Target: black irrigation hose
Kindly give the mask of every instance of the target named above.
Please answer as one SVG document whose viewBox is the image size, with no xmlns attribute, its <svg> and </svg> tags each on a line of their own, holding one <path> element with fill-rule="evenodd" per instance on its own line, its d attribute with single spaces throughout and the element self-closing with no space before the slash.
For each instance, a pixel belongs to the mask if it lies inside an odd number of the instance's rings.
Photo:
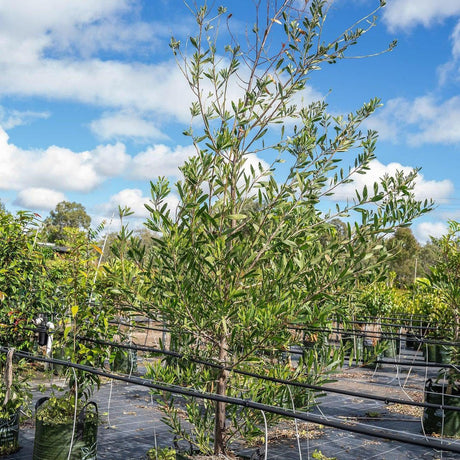
<svg viewBox="0 0 460 460">
<path fill-rule="evenodd" d="M 115 346 L 122 348 L 139 351 L 149 351 L 157 353 L 164 354 L 178 358 L 186 359 L 197 364 L 201 364 L 221 370 L 225 370 L 246 376 L 281 384 L 289 385 L 308 389 L 320 392 L 328 392 L 385 402 L 385 404 L 393 403 L 398 404 L 415 406 L 419 407 L 449 410 L 460 412 L 460 407 L 456 406 L 441 405 L 430 403 L 426 403 L 397 399 L 399 398 L 384 397 L 376 395 L 364 395 L 361 393 L 321 386 L 309 384 L 266 376 L 225 366 L 200 359 L 187 357 L 177 352 L 168 351 L 145 346 L 118 344 L 110 342 L 78 336 L 77 339 L 93 342 L 104 345 Z"/>
<path fill-rule="evenodd" d="M 430 316 L 429 315 L 419 314 L 415 314 L 408 316 L 406 314 L 402 313 L 393 313 L 393 316 L 381 316 L 380 318 L 387 320 L 400 320 L 402 319 L 408 321 L 420 321 L 425 319 L 429 320 Z M 361 317 L 371 319 L 375 318 L 375 316 L 370 316 L 365 315 Z"/>
<path fill-rule="evenodd" d="M 401 333 L 387 331 L 377 332 L 379 331 L 374 331 L 354 330 L 356 329 L 349 330 L 341 328 L 322 328 L 313 326 L 308 329 L 297 329 L 303 332 L 303 330 L 308 331 L 330 333 L 342 334 L 346 335 L 370 338 L 385 339 L 394 339 L 398 338 L 407 337 L 407 333 L 399 334 Z M 426 343 L 430 344 L 451 346 L 456 347 L 460 347 L 460 342 L 454 342 L 438 340 L 427 339 L 415 336 L 410 339 L 420 343 Z"/>
<path fill-rule="evenodd" d="M 152 347 L 144 347 L 137 345 L 130 346 L 130 345 L 119 344 L 115 342 L 103 341 L 80 336 L 77 337 L 80 339 L 90 341 L 106 345 L 142 351 L 148 351 L 165 354 L 180 358 L 184 358 L 184 355 L 169 351 L 157 349 Z M 376 363 L 395 365 L 406 367 L 424 367 L 447 368 L 451 368 L 455 369 L 459 366 L 448 364 L 429 362 L 420 363 L 418 362 L 390 361 L 378 359 L 377 358 Z M 384 335 L 374 336 L 357 331 L 346 331 L 347 334 L 360 337 L 373 338 L 386 338 Z M 460 343 L 455 342 L 424 341 L 424 343 L 437 344 L 455 346 L 460 346 Z M 296 355 L 303 355 L 303 351 L 289 350 L 276 350 Z M 219 365 L 208 362 L 186 358 L 197 363 L 212 366 L 217 366 Z M 26 327 L 21 329 L 35 332 L 39 332 L 40 330 L 36 328 L 28 328 Z M 47 333 L 51 335 L 56 333 L 55 331 L 50 331 Z M 226 370 L 231 370 L 231 368 L 226 368 Z M 264 376 L 260 376 L 260 378 L 265 378 Z"/>
<path fill-rule="evenodd" d="M 314 326 L 306 327 L 293 326 L 288 328 L 289 330 L 309 331 L 342 334 L 346 334 L 361 337 L 383 339 L 391 339 L 400 338 L 405 335 L 407 335 L 407 333 L 402 334 L 397 332 L 387 331 L 377 332 L 379 331 L 373 331 L 349 330 L 340 327 L 330 328 L 322 328 Z M 156 328 L 116 321 L 109 321 L 110 324 L 127 326 L 132 328 L 150 330 L 160 332 L 171 332 L 171 330 L 166 328 Z M 436 340 L 426 339 L 418 337 L 412 337 L 412 340 L 421 343 L 425 343 L 438 345 L 455 346 L 460 346 L 460 342 L 452 342 Z M 39 328 L 21 327 L 21 330 L 26 330 L 34 332 L 39 332 Z M 2 326 L 10 328 L 15 328 L 18 326 L 2 324 Z M 48 331 L 47 334 L 53 334 L 53 331 Z M 353 322 L 355 323 L 362 324 L 361 322 Z M 365 323 L 368 324 L 376 324 L 374 323 Z"/>
<path fill-rule="evenodd" d="M 343 323 L 352 324 L 367 325 L 365 324 L 374 325 L 378 325 L 390 327 L 401 328 L 401 327 L 413 330 L 417 329 L 428 330 L 436 330 L 438 329 L 434 326 L 417 326 L 411 325 L 409 326 L 405 324 L 384 323 L 379 321 L 375 319 L 374 321 L 370 321 L 352 320 L 343 321 Z"/>
<path fill-rule="evenodd" d="M 115 321 L 109 321 L 109 324 L 126 326 L 131 327 L 135 329 L 142 329 L 155 331 L 160 332 L 172 332 L 168 329 L 162 328 L 155 328 L 147 326 L 143 326 L 136 324 L 132 324 L 123 322 Z"/>
<path fill-rule="evenodd" d="M 384 331 L 381 333 L 374 331 L 367 332 L 363 331 L 348 330 L 339 327 L 333 328 L 321 328 L 313 326 L 309 327 L 292 326 L 287 329 L 293 330 L 322 332 L 329 333 L 346 334 L 358 336 L 363 336 L 364 334 L 369 338 L 374 338 L 389 339 L 400 338 L 408 333 L 403 334 L 396 332 L 388 331 Z M 114 324 L 132 327 L 135 329 L 142 329 L 168 333 L 172 330 L 165 328 L 155 328 L 147 326 L 143 326 L 136 324 L 131 324 L 123 322 L 109 321 L 110 324 Z M 413 340 L 418 342 L 441 345 L 460 346 L 460 342 L 451 342 L 426 339 L 422 339 L 414 336 Z M 400 328 L 402 325 L 380 324 L 380 326 L 392 326 Z M 440 330 L 435 328 L 428 327 L 422 329 L 430 330 Z M 362 323 L 364 322 L 354 321 L 348 323 L 364 324 Z M 413 327 L 410 329 L 418 329 L 423 327 Z M 363 323 L 365 324 L 375 324 L 377 323 Z"/>
<path fill-rule="evenodd" d="M 418 343 L 425 344 L 442 345 L 454 347 L 460 347 L 460 342 L 452 342 L 448 341 L 427 339 L 419 337 L 411 337 L 411 340 Z"/>
<path fill-rule="evenodd" d="M 424 315 L 418 314 L 410 315 L 408 318 L 405 314 L 401 313 L 402 314 L 396 314 L 395 313 L 393 317 L 388 317 L 384 316 L 378 317 L 382 320 L 395 321 L 403 321 L 412 323 L 414 321 L 419 323 L 423 320 L 426 320 L 428 323 L 430 319 L 429 315 Z M 377 318 L 374 316 L 359 316 L 362 318 L 366 319 L 370 319 L 372 320 Z"/>
<path fill-rule="evenodd" d="M 355 425 L 350 424 L 328 419 L 322 416 L 300 412 L 294 412 L 290 410 L 255 402 L 251 400 L 200 392 L 195 390 L 179 387 L 156 384 L 141 378 L 122 376 L 95 369 L 90 367 L 61 360 L 34 356 L 28 353 L 15 351 L 15 354 L 26 359 L 57 364 L 75 368 L 97 375 L 111 379 L 132 383 L 137 385 L 184 396 L 199 398 L 228 403 L 275 414 L 282 416 L 331 427 L 342 430 L 375 437 L 414 445 L 418 445 L 426 448 L 435 449 L 460 453 L 460 445 L 454 442 L 441 439 L 422 437 L 413 437 L 387 429 L 381 428 L 371 428 L 367 426 Z M 7 352 L 8 348 L 0 347 L 1 352 Z"/>
<path fill-rule="evenodd" d="M 354 330 L 335 328 L 330 328 L 310 327 L 309 329 L 305 329 L 305 332 L 316 332 L 334 334 L 332 333 L 354 336 L 370 338 L 390 339 L 394 339 L 403 336 L 398 333 L 388 332 L 368 331 L 358 330 Z M 302 331 L 304 330 L 300 329 Z"/>
<path fill-rule="evenodd" d="M 453 369 L 457 369 L 460 367 L 453 364 L 447 364 L 431 362 L 413 361 L 394 361 L 384 360 L 377 358 L 376 361 L 377 364 L 386 364 L 399 366 L 406 367 L 429 367 L 436 368 Z"/>
</svg>

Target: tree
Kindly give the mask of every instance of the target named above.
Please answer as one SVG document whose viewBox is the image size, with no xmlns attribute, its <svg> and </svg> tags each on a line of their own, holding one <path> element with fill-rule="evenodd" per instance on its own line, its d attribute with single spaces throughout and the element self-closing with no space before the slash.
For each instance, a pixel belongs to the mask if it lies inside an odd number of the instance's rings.
<svg viewBox="0 0 460 460">
<path fill-rule="evenodd" d="M 146 229 L 142 232 L 136 232 L 129 229 L 129 225 L 124 220 L 134 213 L 127 207 L 119 207 L 120 230 L 117 234 L 109 234 L 105 245 L 109 254 L 103 265 L 104 270 L 98 280 L 98 290 L 103 292 L 106 302 L 111 303 L 118 313 L 129 316 L 140 309 L 139 305 L 145 305 L 146 300 L 143 294 L 147 289 L 148 279 L 144 275 L 146 271 L 145 266 L 149 261 L 149 252 L 145 245 L 152 246 L 150 232 Z"/>
<path fill-rule="evenodd" d="M 460 342 L 460 222 L 449 221 L 449 230 L 446 235 L 442 236 L 438 241 L 440 252 L 440 259 L 436 265 L 431 268 L 431 273 L 429 277 L 429 282 L 442 301 L 448 306 L 447 315 L 451 315 L 450 330 L 449 339 L 453 342 Z M 458 386 L 460 382 L 460 372 L 456 367 L 449 370 L 448 375 L 449 385 L 454 384 Z M 460 352 L 457 346 L 450 347 L 452 364 L 457 365 L 460 360 Z"/>
<path fill-rule="evenodd" d="M 38 248 L 34 243 L 39 222 L 34 214 L 22 211 L 14 215 L 10 213 L 0 213 L 0 324 L 8 326 L 1 333 L 0 343 L 21 348 L 27 348 L 30 344 L 30 334 L 27 330 L 28 320 L 33 318 L 37 313 L 45 311 L 53 301 L 53 293 L 54 289 L 50 289 L 46 271 L 46 264 L 51 255 L 44 249 Z"/>
<path fill-rule="evenodd" d="M 390 261 L 389 266 L 390 270 L 396 273 L 396 282 L 401 286 L 407 286 L 412 284 L 416 277 L 418 258 L 419 253 L 421 249 L 419 244 L 413 234 L 410 228 L 398 228 L 392 237 L 388 240 L 387 245 L 389 251 L 394 254 L 393 259 Z"/>
<path fill-rule="evenodd" d="M 430 267 L 434 266 L 440 260 L 441 256 L 439 241 L 435 238 L 432 237 L 425 245 L 421 247 L 417 257 L 417 272 L 419 277 L 424 277 L 428 276 L 431 272 Z"/>
<path fill-rule="evenodd" d="M 67 227 L 88 231 L 91 223 L 91 219 L 82 204 L 74 202 L 62 201 L 56 205 L 55 210 L 50 211 L 50 215 L 45 221 L 45 230 L 49 242 L 63 241 L 64 237 L 64 233 L 63 230 Z"/>
<path fill-rule="evenodd" d="M 224 366 L 214 371 L 201 364 L 169 358 L 149 372 L 155 379 L 214 392 L 221 396 L 231 395 L 289 407 L 308 407 L 312 397 L 303 389 L 272 384 L 229 372 L 236 369 L 311 383 L 322 382 L 322 374 L 338 364 L 337 355 L 305 353 L 293 372 L 285 353 L 294 340 L 290 327 L 295 323 L 328 325 L 328 317 L 359 278 L 376 279 L 378 266 L 388 258 L 380 237 L 411 221 L 430 208 L 430 203 L 415 201 L 412 190 L 417 171 L 384 177 L 379 184 L 357 191 L 354 200 L 337 204 L 333 211 L 321 210 L 337 191 L 359 174 L 365 174 L 375 156 L 376 132 L 360 132 L 360 125 L 380 104 L 374 99 L 346 117 L 328 115 L 326 103 L 315 102 L 303 107 L 295 105 L 313 71 L 343 58 L 351 46 L 374 25 L 373 12 L 330 43 L 323 42 L 322 34 L 326 13 L 326 2 L 313 0 L 307 12 L 299 10 L 295 1 L 284 0 L 277 7 L 269 1 L 265 9 L 257 2 L 257 16 L 250 43 L 244 50 L 234 34 L 232 44 L 219 49 L 217 22 L 227 14 L 223 7 L 214 12 L 203 6 L 195 11 L 198 35 L 188 38 L 194 54 L 181 54 L 181 44 L 173 38 L 170 45 L 196 98 L 191 107 L 192 122 L 185 134 L 191 138 L 197 153 L 180 168 L 184 179 L 175 184 L 180 202 L 174 215 L 166 203 L 172 188 L 164 177 L 151 184 L 148 227 L 156 233 L 152 281 L 156 309 L 146 313 L 163 317 L 171 331 L 171 341 L 179 353 Z M 189 400 L 187 413 L 196 430 L 192 441 L 202 447 L 211 439 L 215 455 L 227 452 L 228 444 L 238 431 L 255 432 L 261 414 L 236 409 L 221 402 L 198 405 Z M 166 394 L 164 408 L 174 430 L 185 437 L 171 400 Z M 256 162 L 258 156 L 276 152 L 276 159 L 268 169 Z M 345 238 L 338 230 L 333 219 L 349 217 Z M 289 169 L 282 181 L 277 172 L 280 163 L 286 161 Z M 206 437 L 207 429 L 212 423 L 215 431 Z"/>
</svg>

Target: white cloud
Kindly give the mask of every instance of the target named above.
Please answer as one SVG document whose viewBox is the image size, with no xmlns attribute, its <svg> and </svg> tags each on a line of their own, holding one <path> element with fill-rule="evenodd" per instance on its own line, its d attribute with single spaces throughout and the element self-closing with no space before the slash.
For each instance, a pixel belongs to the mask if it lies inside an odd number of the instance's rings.
<svg viewBox="0 0 460 460">
<path fill-rule="evenodd" d="M 105 145 L 97 146 L 91 153 L 91 157 L 94 167 L 98 174 L 108 177 L 114 177 L 123 174 L 126 170 L 131 161 L 131 157 L 126 152 L 126 148 L 124 144 L 118 142 L 114 145 Z"/>
<path fill-rule="evenodd" d="M 30 123 L 37 119 L 44 119 L 49 118 L 50 114 L 49 112 L 20 111 L 16 110 L 7 110 L 3 107 L 0 106 L 0 125 L 3 129 L 8 130 L 18 126 L 25 125 Z"/>
<path fill-rule="evenodd" d="M 248 154 L 244 156 L 245 162 L 243 168 L 247 176 L 255 179 L 255 185 L 261 180 L 265 180 L 268 178 L 265 176 L 261 177 L 261 173 L 265 173 L 269 171 L 270 165 L 258 156 L 254 154 Z M 239 188 L 243 188 L 245 185 L 245 180 L 242 176 L 237 185 Z M 257 194 L 258 188 L 254 187 L 248 192 L 252 195 Z M 252 176 L 251 171 L 251 166 L 255 172 L 255 177 Z"/>
<path fill-rule="evenodd" d="M 388 2 L 384 12 L 384 20 L 390 30 L 403 29 L 409 29 L 417 25 L 421 24 L 427 28 L 449 17 L 459 15 L 460 13 L 460 2 L 457 0 L 444 0 L 440 1 L 430 0 L 392 0 Z"/>
<path fill-rule="evenodd" d="M 144 219 L 148 217 L 149 213 L 145 207 L 145 206 L 150 200 L 150 198 L 143 195 L 142 191 L 138 189 L 125 189 L 111 196 L 108 202 L 98 207 L 104 216 L 118 215 L 118 207 L 128 207 L 134 212 L 133 219 Z M 177 196 L 171 193 L 165 201 L 168 205 L 169 208 L 174 214 L 179 203 Z"/>
<path fill-rule="evenodd" d="M 129 207 L 136 217 L 145 217 L 149 214 L 144 205 L 149 201 L 149 197 L 144 197 L 141 190 L 137 189 L 125 189 L 111 196 L 108 203 L 104 204 L 102 208 L 105 215 L 110 215 L 113 213 L 118 216 L 118 207 Z"/>
<path fill-rule="evenodd" d="M 89 152 L 75 153 L 67 149 L 52 146 L 45 150 L 23 150 L 10 143 L 8 136 L 4 130 L 0 129 L 0 163 L 2 167 L 0 171 L 0 188 L 18 190 L 31 187 L 41 187 L 59 190 L 89 191 L 101 182 L 99 177 L 90 161 L 91 156 Z"/>
<path fill-rule="evenodd" d="M 437 70 L 440 84 L 443 85 L 451 76 L 455 79 L 460 80 L 460 21 L 458 21 L 451 35 L 452 49 L 452 56 L 451 60 L 440 66 L 439 66 Z"/>
<path fill-rule="evenodd" d="M 153 52 L 156 47 L 161 46 L 161 42 L 157 39 L 158 25 L 154 28 L 153 24 L 149 24 L 140 22 L 128 24 L 116 18 L 110 18 L 101 22 L 90 24 L 85 27 L 73 27 L 63 33 L 55 34 L 52 38 L 51 46 L 54 52 L 67 53 L 72 53 L 87 58 L 101 51 L 112 51 L 120 53 L 125 53 L 129 51 L 139 52 L 140 48 L 148 52 Z"/>
<path fill-rule="evenodd" d="M 447 224 L 444 222 L 424 222 L 416 225 L 413 229 L 414 236 L 418 239 L 417 240 L 423 243 L 430 241 L 430 237 L 434 237 L 437 238 L 443 235 L 447 232 L 448 228 Z"/>
<path fill-rule="evenodd" d="M 155 38 L 163 38 L 169 30 L 169 25 L 140 23 L 131 18 L 136 15 L 137 2 L 132 0 L 41 0 L 39 9 L 33 0 L 21 0 L 14 2 L 0 2 L 0 94 L 43 97 L 68 100 L 111 108 L 139 109 L 161 115 L 173 116 L 183 120 L 189 120 L 188 106 L 191 99 L 191 93 L 173 59 L 164 63 L 154 64 L 129 63 L 115 60 L 113 52 L 131 51 L 145 57 L 145 46 L 150 52 L 159 46 L 168 47 L 165 43 L 159 45 Z M 111 61 L 90 57 L 101 51 L 111 51 Z M 122 16 L 130 13 L 129 24 Z"/>
<path fill-rule="evenodd" d="M 173 116 L 184 122 L 189 120 L 189 107 L 192 100 L 191 92 L 175 62 L 169 61 L 155 65 L 133 64 L 111 61 L 103 61 L 95 59 L 76 62 L 71 60 L 43 59 L 24 64 L 8 63 L 0 74 L 0 94 L 47 97 L 54 99 L 72 100 L 83 103 L 113 108 L 130 108 L 162 115 Z"/>
<path fill-rule="evenodd" d="M 451 36 L 452 44 L 452 54 L 455 60 L 460 58 L 460 20 L 456 25 L 453 31 Z"/>
<path fill-rule="evenodd" d="M 15 201 L 14 202 L 15 205 L 29 209 L 49 210 L 54 209 L 58 203 L 65 200 L 65 195 L 58 191 L 45 188 L 26 188 L 19 192 Z"/>
<path fill-rule="evenodd" d="M 107 114 L 100 120 L 94 122 L 92 128 L 103 139 L 110 139 L 116 136 L 137 136 L 147 138 L 160 138 L 160 133 L 155 125 L 128 111 L 136 111 L 150 116 L 173 117 L 182 122 L 188 122 L 190 118 L 189 107 L 194 97 L 174 59 L 156 63 L 127 62 L 121 60 L 96 58 L 96 51 L 125 51 L 126 46 L 131 51 L 145 57 L 138 47 L 147 46 L 156 46 L 155 38 L 164 37 L 169 30 L 169 25 L 159 24 L 129 23 L 123 22 L 123 13 L 133 11 L 136 3 L 131 0 L 101 0 L 96 2 L 89 0 L 44 0 L 40 2 L 40 8 L 36 8 L 31 0 L 20 0 L 11 5 L 0 4 L 0 94 L 51 98 L 58 100 L 68 100 L 99 106 L 108 109 L 122 110 L 121 114 Z M 240 80 L 234 78 L 229 87 L 228 101 L 237 99 L 241 95 Z M 308 87 L 303 96 L 308 100 L 317 98 L 316 92 Z M 228 60 L 222 57 L 218 64 L 222 67 L 228 64 Z M 203 80 L 203 90 L 205 95 L 209 84 Z M 246 77 L 247 70 L 241 68 L 242 78 Z M 116 127 L 112 128 L 109 123 L 113 121 Z"/>
<path fill-rule="evenodd" d="M 440 1 L 430 0 L 391 0 L 386 6 L 383 17 L 390 31 L 403 30 L 407 31 L 419 25 L 428 28 L 440 23 L 449 18 L 456 18 L 460 17 L 460 0 L 444 0 Z M 437 70 L 440 84 L 444 84 L 452 74 L 458 80 L 460 77 L 460 68 L 459 64 L 460 54 L 460 22 L 459 20 L 451 35 L 452 47 L 452 59 L 448 62 L 440 66 Z"/>
<path fill-rule="evenodd" d="M 44 150 L 27 150 L 21 149 L 9 142 L 8 134 L 0 128 L 0 189 L 7 190 L 19 190 L 38 187 L 61 191 L 73 191 L 86 193 L 93 190 L 109 178 L 115 177 L 138 180 L 148 180 L 160 176 L 179 176 L 178 166 L 194 153 L 193 147 L 186 147 L 178 146 L 174 149 L 164 145 L 156 145 L 133 156 L 127 154 L 125 145 L 119 142 L 112 145 L 101 145 L 90 151 L 76 152 L 56 146 L 51 146 Z"/>
<path fill-rule="evenodd" d="M 438 101 L 432 96 L 422 96 L 411 101 L 403 98 L 398 98 L 390 100 L 385 104 L 384 108 L 380 110 L 366 122 L 366 126 L 378 131 L 381 139 L 388 140 L 396 143 L 403 142 L 413 146 L 417 146 L 430 143 L 447 145 L 460 143 L 460 131 L 458 127 L 460 123 L 460 96 L 456 96 L 444 101 Z"/>
<path fill-rule="evenodd" d="M 173 151 L 170 147 L 163 145 L 156 145 L 140 153 L 133 158 L 131 169 L 129 173 L 130 177 L 140 180 L 146 180 L 161 176 L 178 176 L 179 172 L 178 167 L 188 158 L 196 153 L 193 146 L 182 147 L 178 145 Z"/>
<path fill-rule="evenodd" d="M 101 107 L 115 113 L 107 113 L 100 119 L 93 122 L 90 127 L 102 140 L 132 138 L 159 140 L 163 137 L 153 119 L 173 118 L 183 122 L 190 122 L 189 106 L 194 98 L 174 58 L 164 62 L 150 63 L 135 62 L 136 56 L 144 61 L 147 47 L 150 54 L 155 47 L 168 47 L 163 39 L 169 34 L 170 25 L 161 23 L 146 24 L 135 20 L 139 4 L 134 0 L 41 0 L 38 9 L 33 0 L 20 0 L 13 3 L 0 1 L 0 95 L 14 95 L 72 101 Z M 240 80 L 235 77 L 229 86 L 227 101 L 234 100 L 241 96 Z M 131 62 L 116 59 L 116 52 L 132 52 Z M 306 100 L 317 99 L 317 93 L 308 86 L 303 95 Z M 97 52 L 110 51 L 110 59 L 99 58 Z M 240 70 L 242 80 L 247 79 L 247 70 L 243 66 Z M 203 95 L 210 88 L 206 78 L 203 82 Z M 228 59 L 221 57 L 218 66 L 228 65 Z M 184 30 L 184 24 L 178 23 L 173 28 Z"/>
<path fill-rule="evenodd" d="M 385 165 L 376 160 L 372 160 L 370 164 L 370 169 L 365 175 L 355 175 L 353 183 L 343 185 L 337 188 L 331 199 L 342 201 L 355 199 L 355 190 L 361 191 L 365 185 L 372 191 L 374 182 L 380 182 L 380 179 L 386 175 L 395 175 L 397 171 L 407 174 L 414 168 L 408 166 L 404 166 L 395 162 Z M 414 190 L 415 198 L 419 200 L 432 199 L 439 203 L 445 203 L 452 194 L 454 190 L 454 186 L 450 180 L 435 181 L 431 180 L 426 180 L 420 172 L 415 182 Z"/>
<path fill-rule="evenodd" d="M 90 125 L 91 130 L 102 140 L 123 139 L 131 139 L 143 141 L 163 139 L 168 138 L 156 126 L 152 121 L 149 121 L 128 110 L 114 113 L 106 113 L 99 119 L 93 121 Z"/>
</svg>

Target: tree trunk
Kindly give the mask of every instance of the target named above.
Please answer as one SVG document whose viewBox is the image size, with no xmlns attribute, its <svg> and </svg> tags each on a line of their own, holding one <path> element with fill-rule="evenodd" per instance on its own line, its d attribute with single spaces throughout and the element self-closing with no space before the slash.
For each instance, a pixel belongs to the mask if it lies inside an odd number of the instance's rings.
<svg viewBox="0 0 460 460">
<path fill-rule="evenodd" d="M 214 447 L 214 455 L 225 454 L 226 448 L 225 436 L 226 426 L 226 403 L 218 401 L 216 403 L 215 424 Z M 217 389 L 216 393 L 221 396 L 225 396 L 227 387 L 228 374 L 228 370 L 221 370 L 218 377 L 217 384 Z M 226 347 L 226 340 L 225 338 L 221 341 L 219 355 L 219 360 L 222 365 L 226 365 L 227 352 Z"/>
</svg>

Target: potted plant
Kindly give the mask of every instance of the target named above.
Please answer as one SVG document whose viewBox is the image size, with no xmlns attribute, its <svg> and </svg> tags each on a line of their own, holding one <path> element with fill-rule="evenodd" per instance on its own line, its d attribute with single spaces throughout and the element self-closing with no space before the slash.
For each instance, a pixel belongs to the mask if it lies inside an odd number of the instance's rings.
<svg viewBox="0 0 460 460">
<path fill-rule="evenodd" d="M 448 351 L 450 363 L 454 366 L 442 369 L 436 382 L 428 380 L 425 389 L 425 400 L 432 403 L 445 405 L 460 406 L 460 373 L 457 367 L 460 361 L 460 348 L 458 344 L 460 340 L 460 223 L 450 220 L 448 233 L 439 239 L 440 260 L 431 270 L 427 284 L 433 289 L 447 306 L 452 316 L 451 326 L 442 339 L 454 343 L 444 349 Z M 442 435 L 455 436 L 460 435 L 460 412 L 425 408 L 423 420 L 424 431 L 428 433 L 437 433 Z"/>
<path fill-rule="evenodd" d="M 36 428 L 33 455 L 33 460 L 45 460 L 51 458 L 58 460 L 73 459 L 80 459 L 91 460 L 97 458 L 97 444 L 98 414 L 97 405 L 93 402 L 79 397 L 78 390 L 73 396 L 70 391 L 59 397 L 53 396 L 49 398 L 45 397 L 38 400 L 36 406 Z"/>
<path fill-rule="evenodd" d="M 60 302 L 56 302 L 54 313 L 57 319 L 55 326 L 55 346 L 65 355 L 60 357 L 70 362 L 95 367 L 102 367 L 107 356 L 107 347 L 88 340 L 110 339 L 116 329 L 109 323 L 110 313 L 99 302 L 93 291 L 94 281 L 97 275 L 97 258 L 100 251 L 92 241 L 91 237 L 76 229 L 65 228 L 64 233 L 68 250 L 64 255 L 57 256 L 49 265 L 49 271 L 57 279 L 71 280 L 60 284 Z M 95 459 L 97 455 L 97 438 L 98 416 L 97 405 L 90 400 L 93 393 L 100 384 L 100 377 L 66 365 L 63 373 L 68 385 L 67 389 L 55 391 L 48 397 L 41 398 L 36 405 L 36 425 L 33 460 L 63 459 Z"/>
<path fill-rule="evenodd" d="M 19 448 L 19 431 L 20 413 L 21 409 L 27 410 L 31 395 L 25 378 L 20 376 L 18 372 L 13 372 L 13 366 L 12 362 L 13 354 L 13 349 L 10 349 L 6 356 L 2 354 L 1 365 L 2 377 L 0 381 L 0 456 L 7 455 L 16 452 Z"/>
<path fill-rule="evenodd" d="M 97 458 L 97 442 L 98 414 L 97 405 L 90 400 L 94 390 L 100 386 L 100 377 L 65 365 L 63 373 L 68 385 L 67 389 L 54 388 L 51 396 L 40 398 L 36 404 L 36 425 L 33 456 L 33 460 L 47 460 L 51 458 L 56 460 L 79 459 L 91 460 Z M 73 306 L 72 311 L 72 324 L 65 327 L 63 336 L 61 340 L 62 349 L 66 354 L 63 358 L 70 362 L 92 366 L 101 367 L 107 354 L 106 349 L 98 345 L 88 346 L 83 341 L 77 340 L 77 336 L 88 336 L 91 330 L 94 335 L 99 332 L 96 311 L 100 308 L 87 303 L 84 309 Z"/>
</svg>

